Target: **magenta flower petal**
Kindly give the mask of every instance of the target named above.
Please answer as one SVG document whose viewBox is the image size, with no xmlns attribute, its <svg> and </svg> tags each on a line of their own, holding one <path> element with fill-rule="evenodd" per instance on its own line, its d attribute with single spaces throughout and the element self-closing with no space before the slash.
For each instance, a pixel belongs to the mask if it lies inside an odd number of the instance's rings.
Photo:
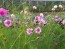
<svg viewBox="0 0 65 49">
<path fill-rule="evenodd" d="M 6 16 L 8 14 L 9 10 L 3 9 L 5 8 L 0 8 L 0 16 Z"/>
</svg>

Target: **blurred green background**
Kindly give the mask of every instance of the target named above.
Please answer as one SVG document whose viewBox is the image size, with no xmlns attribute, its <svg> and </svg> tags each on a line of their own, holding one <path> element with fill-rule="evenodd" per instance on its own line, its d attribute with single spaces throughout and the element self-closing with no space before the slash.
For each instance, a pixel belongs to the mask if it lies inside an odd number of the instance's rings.
<svg viewBox="0 0 65 49">
<path fill-rule="evenodd" d="M 30 7 L 29 8 L 29 12 L 30 11 L 34 10 L 32 8 L 32 6 L 37 6 L 38 8 L 38 10 L 36 11 L 40 12 L 44 12 L 48 11 L 46 12 L 51 11 L 52 7 L 55 5 L 61 5 L 59 4 L 63 5 L 64 10 L 63 11 L 65 10 L 65 1 L 33 1 L 29 0 L 31 1 L 19 0 L 0 0 L 0 7 L 8 8 L 6 9 L 12 10 L 12 8 L 16 8 L 16 9 L 20 10 L 24 9 L 22 7 L 23 2 L 26 2 L 26 6 Z"/>
</svg>

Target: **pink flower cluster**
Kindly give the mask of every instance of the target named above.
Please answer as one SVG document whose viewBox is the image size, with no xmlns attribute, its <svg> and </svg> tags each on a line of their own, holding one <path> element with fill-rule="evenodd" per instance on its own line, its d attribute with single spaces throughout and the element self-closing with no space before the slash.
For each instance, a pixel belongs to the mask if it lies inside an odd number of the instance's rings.
<svg viewBox="0 0 65 49">
<path fill-rule="evenodd" d="M 41 28 L 40 27 L 36 27 L 34 30 L 36 34 L 40 34 L 41 32 Z M 32 34 L 33 30 L 32 28 L 28 28 L 26 31 L 27 34 L 30 35 Z"/>
<path fill-rule="evenodd" d="M 34 20 L 34 24 L 38 23 L 44 25 L 48 23 L 44 20 L 44 19 L 39 16 L 36 16 Z"/>
<path fill-rule="evenodd" d="M 7 15 L 9 11 L 10 10 L 3 9 L 5 8 L 0 8 L 0 17 L 8 18 Z M 6 19 L 5 21 L 4 19 L 4 24 L 6 27 L 10 27 L 12 25 L 12 21 L 8 19 Z"/>
<path fill-rule="evenodd" d="M 61 24 L 65 25 L 65 18 L 63 21 L 59 16 L 55 16 L 55 20 L 61 22 Z"/>
</svg>

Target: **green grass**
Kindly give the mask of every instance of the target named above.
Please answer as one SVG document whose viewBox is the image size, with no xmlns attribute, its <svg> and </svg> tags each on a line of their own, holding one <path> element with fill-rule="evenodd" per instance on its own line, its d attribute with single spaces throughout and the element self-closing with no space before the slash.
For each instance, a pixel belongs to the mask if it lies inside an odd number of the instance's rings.
<svg viewBox="0 0 65 49">
<path fill-rule="evenodd" d="M 53 23 L 51 20 L 52 17 L 56 15 L 60 15 L 64 20 L 65 16 L 64 12 L 58 13 L 50 13 L 43 12 L 46 13 L 47 16 L 49 14 L 50 16 L 50 17 L 46 19 L 48 23 L 48 24 L 44 26 L 38 25 L 36 26 L 40 26 L 42 29 L 42 31 L 40 35 L 35 34 L 35 32 L 32 33 L 34 34 L 28 35 L 26 33 L 26 29 L 30 27 L 30 28 L 34 28 L 37 27 L 33 25 L 33 20 L 34 16 L 38 14 L 39 13 L 34 14 L 31 16 L 31 20 L 24 19 L 24 16 L 27 18 L 29 15 L 23 15 L 25 14 L 19 15 L 21 14 L 15 14 L 21 17 L 20 22 L 21 20 L 21 24 L 19 25 L 14 24 L 13 26 L 15 27 L 10 27 L 8 28 L 3 25 L 3 23 L 0 23 L 0 49 L 65 49 L 65 25 L 64 27 L 63 25 L 64 29 L 62 29 L 61 25 L 57 23 Z M 27 26 L 24 24 L 22 24 L 23 21 L 27 22 L 28 20 L 29 24 Z"/>
</svg>

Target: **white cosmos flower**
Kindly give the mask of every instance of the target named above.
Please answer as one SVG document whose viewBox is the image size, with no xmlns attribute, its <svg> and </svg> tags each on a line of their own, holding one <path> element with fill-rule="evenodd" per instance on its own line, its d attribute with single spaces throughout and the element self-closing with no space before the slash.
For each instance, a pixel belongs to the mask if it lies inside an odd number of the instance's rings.
<svg viewBox="0 0 65 49">
<path fill-rule="evenodd" d="M 14 23 L 15 22 L 16 22 L 17 19 L 16 16 L 17 15 L 11 14 L 11 17 L 10 17 Z"/>
<path fill-rule="evenodd" d="M 13 14 L 11 14 L 11 18 L 15 18 L 15 15 Z"/>
<path fill-rule="evenodd" d="M 55 11 L 55 8 L 52 8 L 52 11 Z"/>
<path fill-rule="evenodd" d="M 63 8 L 63 7 L 60 3 L 59 8 Z"/>
<path fill-rule="evenodd" d="M 56 5 L 54 5 L 55 10 L 58 6 Z"/>
<path fill-rule="evenodd" d="M 36 10 L 38 8 L 36 6 L 32 6 L 34 7 L 32 8 Z"/>
<path fill-rule="evenodd" d="M 44 14 L 42 13 L 40 13 L 40 17 L 43 18 L 44 18 Z"/>
</svg>

